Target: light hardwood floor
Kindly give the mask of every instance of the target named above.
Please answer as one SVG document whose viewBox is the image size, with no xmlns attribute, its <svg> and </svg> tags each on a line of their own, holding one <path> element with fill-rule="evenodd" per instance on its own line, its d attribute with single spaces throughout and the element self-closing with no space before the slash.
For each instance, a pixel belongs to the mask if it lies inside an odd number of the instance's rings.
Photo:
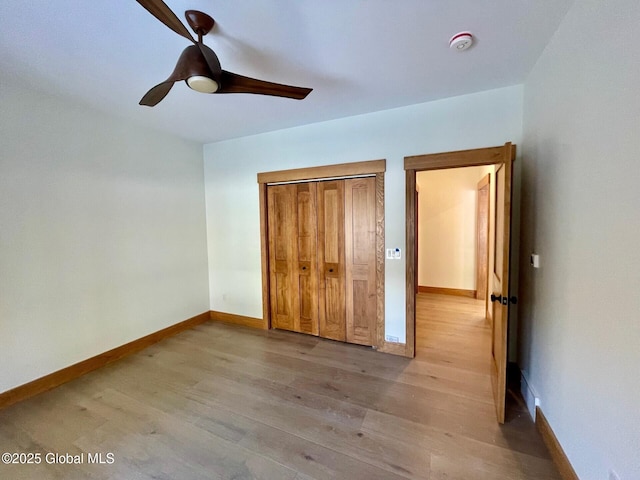
<svg viewBox="0 0 640 480">
<path fill-rule="evenodd" d="M 205 324 L 153 346 L 144 351 L 42 395 L 0 411 L 0 452 L 42 453 L 41 465 L 0 465 L 1 479 L 93 479 L 110 478 L 133 479 L 354 479 L 456 479 L 473 480 L 560 479 L 526 411 L 516 403 L 509 410 L 509 423 L 500 427 L 495 421 L 489 374 L 489 331 L 481 315 L 481 302 L 459 297 L 424 294 L 418 295 L 417 357 L 412 360 L 374 352 L 367 348 L 281 331 L 262 331 L 220 324 Z M 85 454 L 81 465 L 45 464 L 46 452 Z M 88 464 L 87 453 L 114 453 L 114 464 Z"/>
</svg>

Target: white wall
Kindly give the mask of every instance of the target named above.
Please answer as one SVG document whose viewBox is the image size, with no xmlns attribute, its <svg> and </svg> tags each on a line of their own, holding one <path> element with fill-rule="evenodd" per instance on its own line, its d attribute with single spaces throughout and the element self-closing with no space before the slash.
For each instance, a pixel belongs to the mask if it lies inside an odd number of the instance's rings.
<svg viewBox="0 0 640 480">
<path fill-rule="evenodd" d="M 204 149 L 211 309 L 219 311 L 262 318 L 258 187 L 255 176 L 259 172 L 386 158 L 387 162 L 385 181 L 385 234 L 387 247 L 405 249 L 405 173 L 403 167 L 403 156 L 500 145 L 508 141 L 519 142 L 521 135 L 522 113 L 522 88 L 516 86 L 337 120 L 206 145 Z M 385 274 L 385 301 L 386 333 L 405 340 L 405 261 L 387 260 Z"/>
<path fill-rule="evenodd" d="M 55 97 L 19 86 L 15 80 L 2 78 L 0 88 L 0 392 L 32 380 L 208 310 L 208 286 L 202 150 L 198 144 L 170 138 Z"/>
<path fill-rule="evenodd" d="M 463 168 L 418 172 L 416 181 L 419 187 L 418 226 L 418 281 L 420 286 L 425 286 L 469 290 L 475 290 L 477 277 L 477 234 L 476 230 L 477 210 L 477 184 L 487 174 L 488 166 Z"/>
<path fill-rule="evenodd" d="M 540 399 L 542 408 L 581 480 L 607 480 L 610 467 L 624 480 L 640 479 L 640 223 L 640 63 L 632 45 L 637 44 L 637 29 L 640 24 L 640 3 L 636 0 L 577 0 L 525 83 L 523 184 L 522 189 L 521 343 L 520 362 L 528 383 Z M 541 255 L 541 268 L 537 271 L 528 266 L 528 254 L 534 251 Z"/>
</svg>

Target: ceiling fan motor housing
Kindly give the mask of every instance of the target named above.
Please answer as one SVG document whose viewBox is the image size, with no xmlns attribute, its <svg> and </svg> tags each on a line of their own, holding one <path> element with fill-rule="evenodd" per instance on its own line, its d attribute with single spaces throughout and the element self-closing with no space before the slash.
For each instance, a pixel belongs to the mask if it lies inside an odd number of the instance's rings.
<svg viewBox="0 0 640 480">
<path fill-rule="evenodd" d="M 199 46 L 192 45 L 185 48 L 180 57 L 172 76 L 177 79 L 185 79 L 188 86 L 194 90 L 204 93 L 215 93 L 220 87 L 221 83 L 220 79 L 221 75 L 221 71 L 211 72 Z M 209 48 L 203 45 L 202 48 Z"/>
</svg>

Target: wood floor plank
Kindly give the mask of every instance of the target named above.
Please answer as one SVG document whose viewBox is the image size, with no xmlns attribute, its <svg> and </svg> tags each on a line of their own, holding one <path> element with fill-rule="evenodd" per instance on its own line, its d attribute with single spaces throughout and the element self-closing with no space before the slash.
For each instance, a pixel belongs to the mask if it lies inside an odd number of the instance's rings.
<svg viewBox="0 0 640 480">
<path fill-rule="evenodd" d="M 282 331 L 264 331 L 215 323 L 202 324 L 118 362 L 48 392 L 0 411 L 0 450 L 24 452 L 115 453 L 114 465 L 0 465 L 0 478 L 17 479 L 205 479 L 274 479 L 297 480 L 328 479 L 425 479 L 560 480 L 557 472 L 522 402 L 511 403 L 509 422 L 501 427 L 495 420 L 489 373 L 490 332 L 483 316 L 484 303 L 469 298 L 419 293 L 417 300 L 416 359 L 409 359 L 377 353 L 368 348 Z"/>
<path fill-rule="evenodd" d="M 148 402 L 143 402 L 115 390 L 107 389 L 99 396 L 87 402 L 90 409 L 95 409 L 111 419 L 95 431 L 77 441 L 77 445 L 88 451 L 121 451 L 118 460 L 130 467 L 150 473 L 152 477 L 183 478 L 251 478 L 270 479 L 274 478 L 293 479 L 298 472 L 263 456 L 240 447 L 237 443 L 229 442 L 202 429 L 191 423 L 183 421 L 149 406 Z"/>
<path fill-rule="evenodd" d="M 424 478 L 428 473 L 428 457 L 414 449 L 398 450 L 396 443 L 383 435 L 374 434 L 365 436 L 359 429 L 365 410 L 361 409 L 355 410 L 339 401 L 323 398 L 280 385 L 274 389 L 272 381 L 265 383 L 261 376 L 265 373 L 262 369 L 256 370 L 249 364 L 239 364 L 236 371 L 226 363 L 216 371 L 214 385 L 204 385 L 198 386 L 205 392 L 179 410 L 192 413 L 189 417 L 182 415 L 187 421 L 195 421 L 198 425 L 215 434 L 248 446 L 249 439 L 253 439 L 255 448 L 263 448 L 256 438 L 288 435 L 298 437 L 294 440 L 298 445 L 310 442 L 335 451 L 329 458 L 339 452 L 392 473 L 398 473 L 409 478 Z M 167 389 L 158 395 L 153 381 L 145 380 L 126 388 L 127 394 L 143 399 L 164 411 L 181 415 L 174 407 L 186 395 Z M 351 412 L 350 417 L 356 418 L 355 423 L 332 412 Z M 399 466 L 406 463 L 414 466 L 412 471 Z M 352 471 L 343 474 L 353 476 Z M 274 435 L 273 428 L 279 430 Z M 261 436 L 255 437 L 257 431 Z M 276 442 L 282 444 L 283 440 Z"/>
</svg>

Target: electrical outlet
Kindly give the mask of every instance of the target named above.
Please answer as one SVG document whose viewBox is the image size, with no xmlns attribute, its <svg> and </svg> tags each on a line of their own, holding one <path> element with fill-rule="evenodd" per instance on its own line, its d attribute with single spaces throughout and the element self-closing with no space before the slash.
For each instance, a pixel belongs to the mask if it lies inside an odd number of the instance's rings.
<svg viewBox="0 0 640 480">
<path fill-rule="evenodd" d="M 611 470 L 609 470 L 609 476 L 608 480 L 620 480 L 620 478 L 615 471 Z"/>
<path fill-rule="evenodd" d="M 395 336 L 388 335 L 387 334 L 385 338 L 387 342 L 398 343 L 399 343 L 399 338 Z"/>
</svg>

